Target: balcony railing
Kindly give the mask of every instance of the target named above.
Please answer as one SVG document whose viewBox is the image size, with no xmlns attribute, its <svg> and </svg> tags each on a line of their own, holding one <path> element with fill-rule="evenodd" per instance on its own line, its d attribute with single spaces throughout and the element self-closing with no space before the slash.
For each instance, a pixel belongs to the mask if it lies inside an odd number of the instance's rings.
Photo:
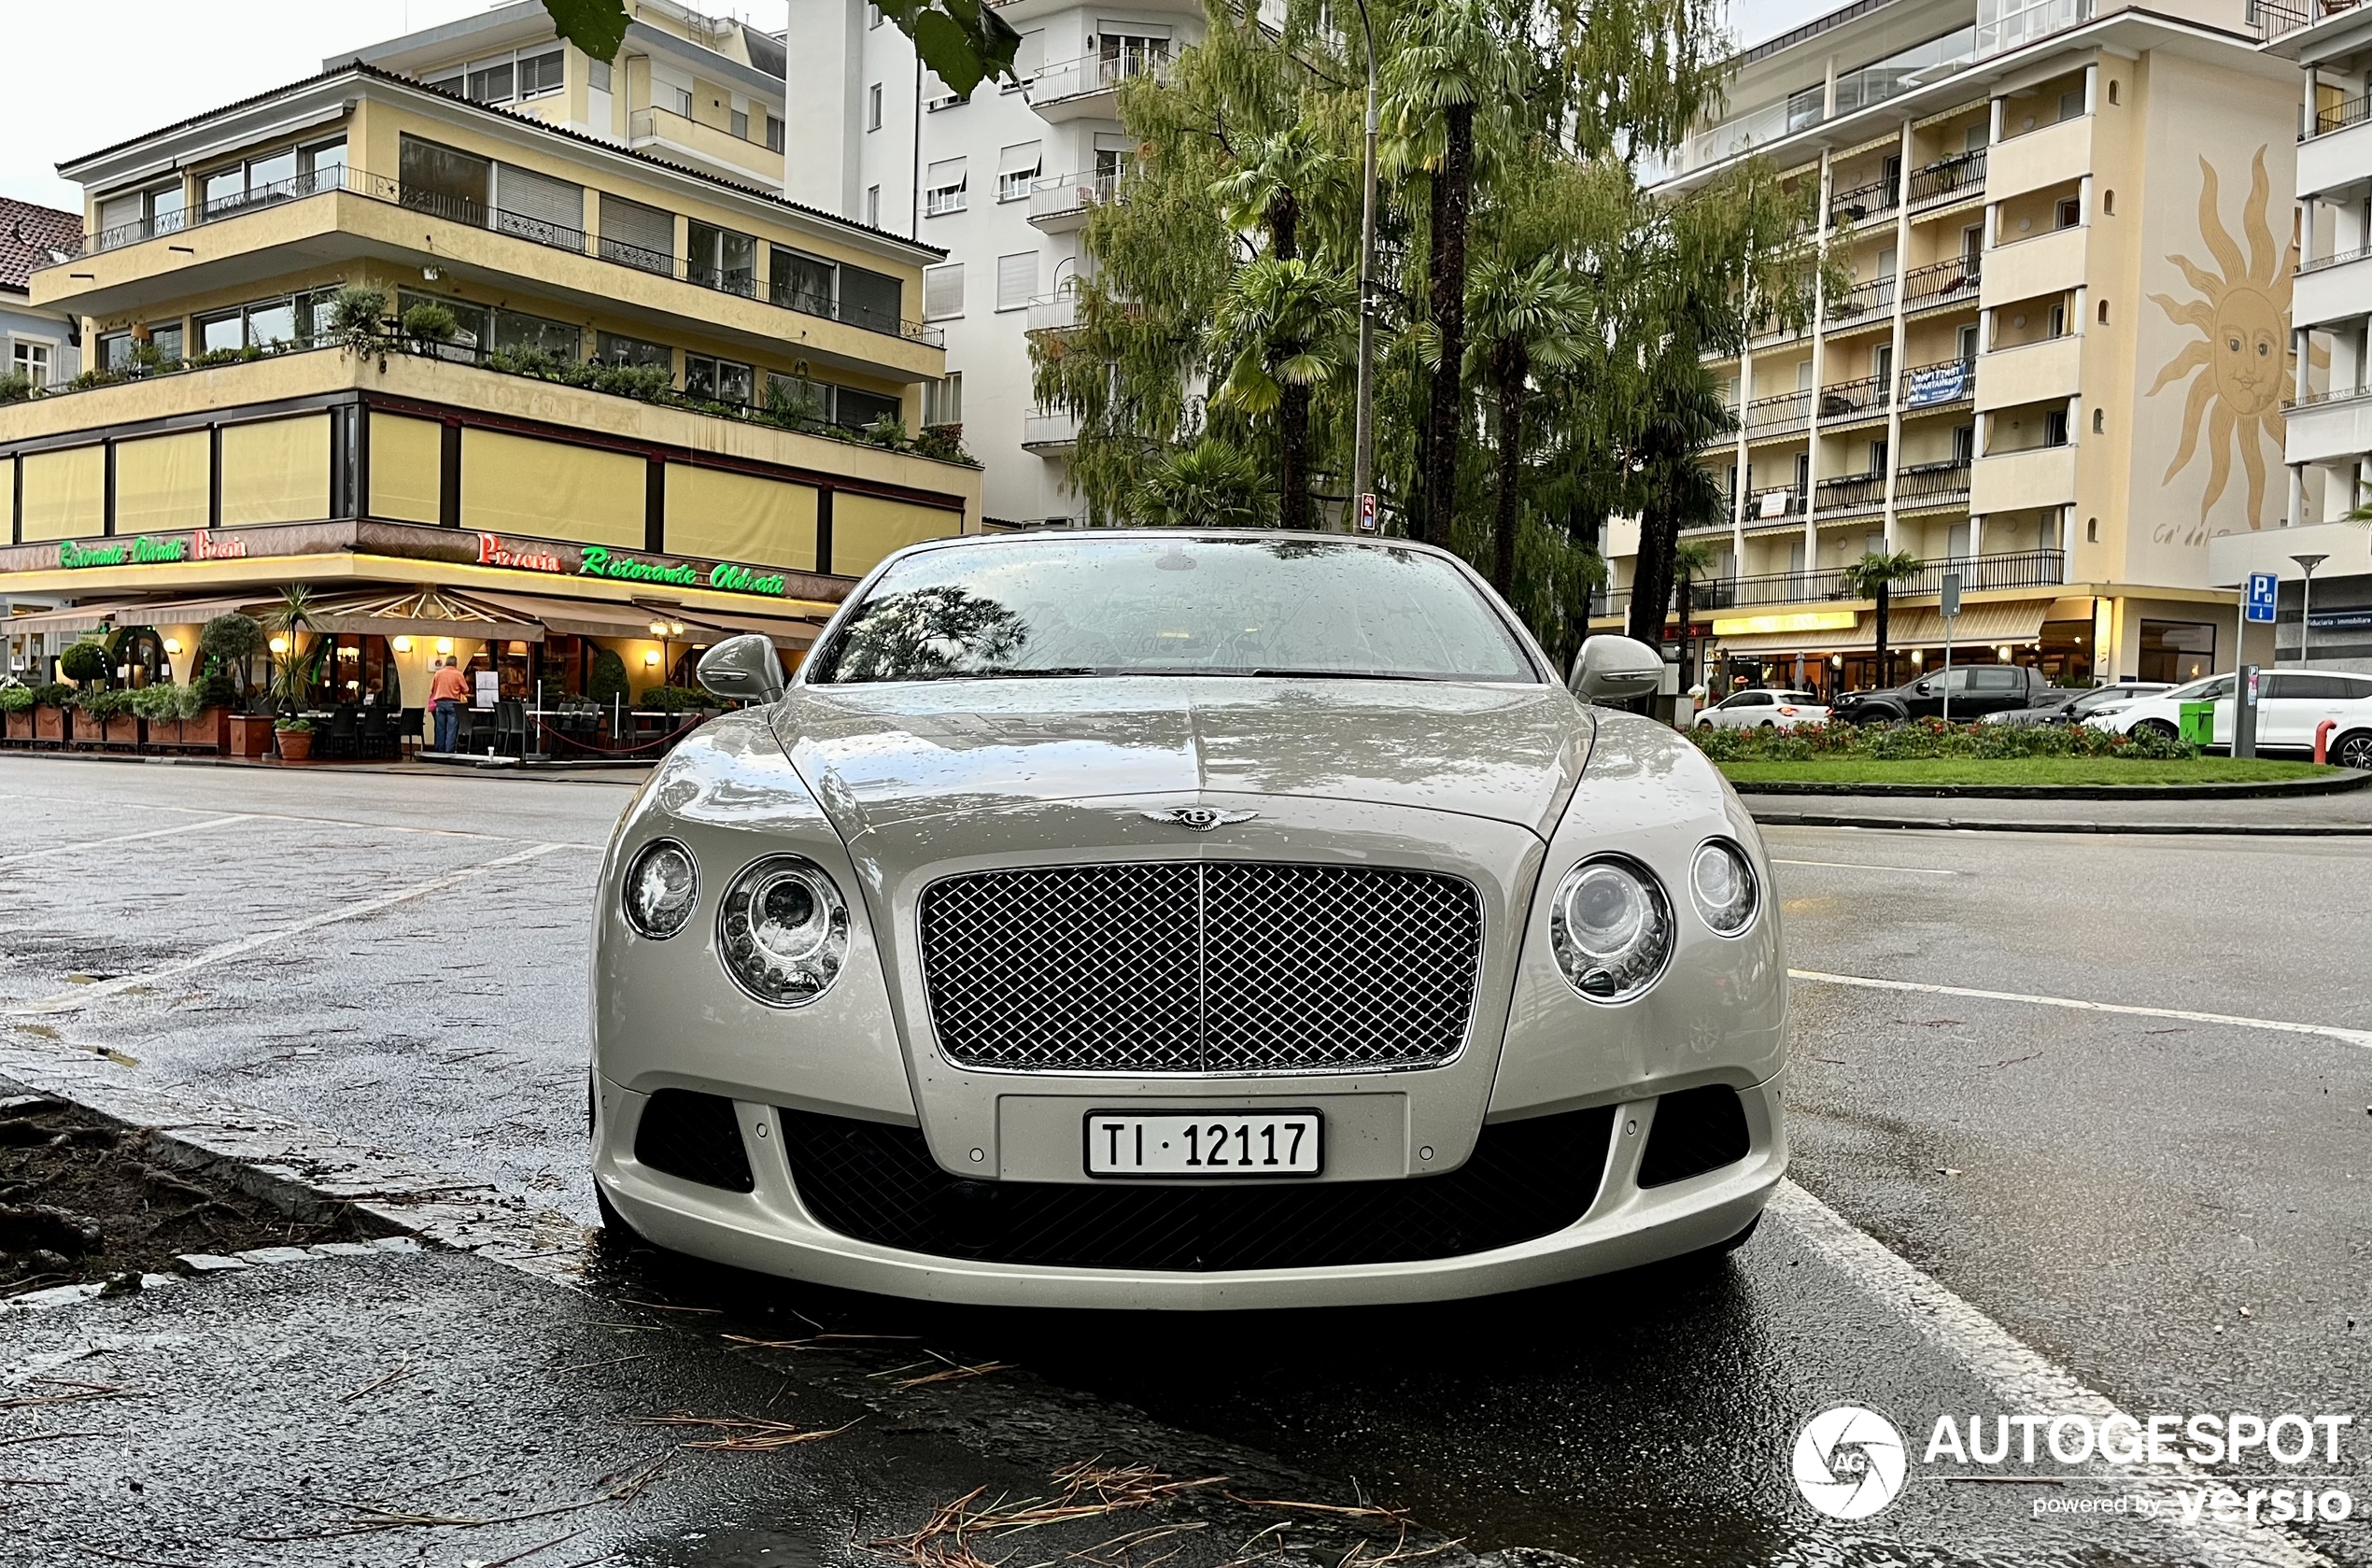
<svg viewBox="0 0 2372 1568">
<path fill-rule="evenodd" d="M 1883 470 L 1857 474 L 1835 476 L 1819 481 L 1815 487 L 1815 501 L 1818 514 L 1824 518 L 1836 515 L 1876 509 L 1884 507 L 1886 475 Z"/>
<path fill-rule="evenodd" d="M 2362 122 L 2372 116 L 2372 93 L 2348 98 L 2318 109 L 2315 118 L 2315 134 L 2324 134 Z"/>
<path fill-rule="evenodd" d="M 2269 42 L 2307 24 L 2308 20 L 2307 9 L 2313 0 L 2295 5 L 2271 0 L 2249 0 L 2248 19 L 2262 42 Z"/>
<path fill-rule="evenodd" d="M 1831 199 L 1830 220 L 1832 225 L 1847 220 L 1859 224 L 1892 212 L 1897 205 L 1898 181 L 1893 178 L 1883 178 L 1837 194 Z"/>
<path fill-rule="evenodd" d="M 1057 219 L 1082 212 L 1111 199 L 1118 190 L 1121 177 L 1117 173 L 1079 173 L 1038 179 L 1031 188 L 1027 217 L 1034 221 Z"/>
<path fill-rule="evenodd" d="M 1821 393 L 1819 403 L 1820 416 L 1823 421 L 1845 421 L 1885 413 L 1888 408 L 1895 378 L 1890 375 L 1869 377 L 1827 388 Z"/>
<path fill-rule="evenodd" d="M 1958 574 L 1962 593 L 2054 586 L 2064 584 L 2066 557 L 2062 550 L 2036 550 L 1927 561 L 1889 590 L 1893 601 L 1941 595 L 1943 575 Z M 1691 585 L 1691 613 L 1813 602 L 1868 601 L 1843 568 L 1814 571 L 1702 579 Z M 1613 590 L 1596 614 L 1618 614 L 1628 609 L 1630 590 Z"/>
<path fill-rule="evenodd" d="M 1144 76 L 1158 81 L 1167 80 L 1174 62 L 1166 55 L 1129 49 L 1112 57 L 1096 53 L 1046 64 L 1026 86 L 1025 96 L 1033 107 L 1113 89 L 1124 80 Z"/>
<path fill-rule="evenodd" d="M 1077 326 L 1079 318 L 1077 294 L 1067 289 L 1056 293 L 1034 298 L 1028 303 L 1025 331 L 1035 333 L 1063 332 Z"/>
<path fill-rule="evenodd" d="M 1911 270 L 1904 277 L 1904 309 L 1906 314 L 1941 304 L 1959 303 L 1974 304 L 1981 280 L 1981 258 L 1972 254 L 1950 259 Z"/>
<path fill-rule="evenodd" d="M 187 212 L 140 222 L 89 233 L 49 267 L 307 197 L 343 191 L 466 226 L 483 229 L 740 297 L 760 299 L 785 309 L 933 346 L 944 345 L 941 329 L 787 289 L 761 296 L 753 270 L 714 266 L 604 237 L 596 239 L 580 229 L 538 217 L 500 208 L 452 192 L 412 185 L 349 167 L 336 167 L 286 180 Z"/>
<path fill-rule="evenodd" d="M 1988 157 L 1987 149 L 1978 148 L 1914 169 L 1910 179 L 1910 198 L 1913 210 L 1975 196 L 1983 191 L 1986 175 Z"/>
<path fill-rule="evenodd" d="M 1756 401 L 1747 404 L 1744 412 L 1744 423 L 1749 437 L 1765 437 L 1801 428 L 1807 423 L 1811 399 L 1808 391 L 1799 390 Z M 1715 438 L 1712 445 L 1726 445 L 1730 437 Z"/>
<path fill-rule="evenodd" d="M 1970 484 L 1971 464 L 1968 459 L 1955 459 L 1902 467 L 1897 473 L 1895 502 L 1898 513 L 1907 507 L 1938 505 L 1967 497 Z"/>
<path fill-rule="evenodd" d="M 2372 257 L 2372 246 L 2364 246 L 2348 250 L 2319 256 L 2299 265 L 2296 270 L 2296 275 L 2303 275 Z"/>
</svg>

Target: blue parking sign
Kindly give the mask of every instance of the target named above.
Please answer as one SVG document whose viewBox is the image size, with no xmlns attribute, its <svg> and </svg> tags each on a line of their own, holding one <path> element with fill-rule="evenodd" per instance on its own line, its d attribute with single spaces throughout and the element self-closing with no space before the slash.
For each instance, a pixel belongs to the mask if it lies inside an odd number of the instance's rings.
<svg viewBox="0 0 2372 1568">
<path fill-rule="evenodd" d="M 2247 580 L 2246 620 L 2254 623 L 2271 623 L 2275 621 L 2278 586 L 2277 576 L 2271 572 L 2252 572 Z"/>
</svg>

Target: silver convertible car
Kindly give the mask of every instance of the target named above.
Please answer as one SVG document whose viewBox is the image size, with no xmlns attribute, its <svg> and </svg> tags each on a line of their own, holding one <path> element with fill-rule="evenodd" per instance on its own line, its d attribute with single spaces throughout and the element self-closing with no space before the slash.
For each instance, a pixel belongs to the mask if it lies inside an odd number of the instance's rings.
<svg viewBox="0 0 2372 1568">
<path fill-rule="evenodd" d="M 1249 1308 L 1432 1300 L 1520 1289 L 1738 1245 L 1783 1177 L 1786 970 L 1767 859 L 1741 802 L 1687 739 L 1597 701 L 1651 691 L 1662 663 L 1636 642 L 1589 639 L 1567 684 L 1489 586 L 1448 553 L 1406 543 L 1274 533 L 1115 532 L 947 540 L 894 555 L 854 590 L 788 685 L 763 638 L 738 638 L 707 653 L 702 682 L 750 705 L 701 728 L 655 770 L 616 829 L 600 878 L 593 983 L 595 1173 L 604 1219 L 659 1247 L 808 1282 L 953 1302 L 1125 1308 Z"/>
</svg>

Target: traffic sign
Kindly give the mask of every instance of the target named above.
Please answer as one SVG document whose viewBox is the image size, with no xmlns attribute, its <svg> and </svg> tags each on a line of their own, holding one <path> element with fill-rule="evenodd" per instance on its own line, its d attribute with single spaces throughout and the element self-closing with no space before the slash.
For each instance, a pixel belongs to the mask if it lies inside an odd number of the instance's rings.
<svg viewBox="0 0 2372 1568">
<path fill-rule="evenodd" d="M 1376 495 L 1372 492 L 1361 494 L 1358 498 L 1358 507 L 1356 523 L 1357 530 L 1362 533 L 1375 533 L 1377 529 L 1377 501 Z"/>
<path fill-rule="evenodd" d="M 2246 600 L 2246 621 L 2253 623 L 2273 623 L 2276 619 L 2276 609 L 2278 595 L 2278 579 L 2273 572 L 2252 572 L 2248 578 Z"/>
<path fill-rule="evenodd" d="M 1939 612 L 1941 616 L 1948 619 L 1957 616 L 1960 611 L 1961 576 L 1955 572 L 1941 575 Z"/>
</svg>

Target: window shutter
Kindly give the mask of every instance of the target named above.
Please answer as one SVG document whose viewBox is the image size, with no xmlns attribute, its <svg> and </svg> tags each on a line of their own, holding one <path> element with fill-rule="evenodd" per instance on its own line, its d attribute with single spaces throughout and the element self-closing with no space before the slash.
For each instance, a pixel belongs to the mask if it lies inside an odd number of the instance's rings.
<svg viewBox="0 0 2372 1568">
<path fill-rule="evenodd" d="M 1007 147 L 1000 151 L 998 168 L 999 176 L 1038 173 L 1042 161 L 1042 142 L 1032 141 Z"/>
<path fill-rule="evenodd" d="M 1042 28 L 1023 33 L 1017 49 L 1014 61 L 1016 74 L 1023 81 L 1029 81 L 1044 68 L 1046 49 L 1045 32 Z"/>
<path fill-rule="evenodd" d="M 960 187 L 965 183 L 967 158 L 960 157 L 933 162 L 928 167 L 925 184 L 926 190 L 936 191 Z"/>
<path fill-rule="evenodd" d="M 1003 311 L 1025 307 L 1038 290 L 1039 258 L 1036 251 L 1001 256 L 997 264 L 997 290 L 996 310 Z"/>
<path fill-rule="evenodd" d="M 498 228 L 545 243 L 580 244 L 585 219 L 584 189 L 580 185 L 508 164 L 496 164 L 495 201 L 500 213 Z"/>
<path fill-rule="evenodd" d="M 605 193 L 600 202 L 601 238 L 605 256 L 655 270 L 665 270 L 671 264 L 674 249 L 674 219 L 671 214 Z"/>
<path fill-rule="evenodd" d="M 933 320 L 962 317 L 964 313 L 964 268 L 961 262 L 926 267 L 924 273 L 925 319 Z"/>
</svg>

